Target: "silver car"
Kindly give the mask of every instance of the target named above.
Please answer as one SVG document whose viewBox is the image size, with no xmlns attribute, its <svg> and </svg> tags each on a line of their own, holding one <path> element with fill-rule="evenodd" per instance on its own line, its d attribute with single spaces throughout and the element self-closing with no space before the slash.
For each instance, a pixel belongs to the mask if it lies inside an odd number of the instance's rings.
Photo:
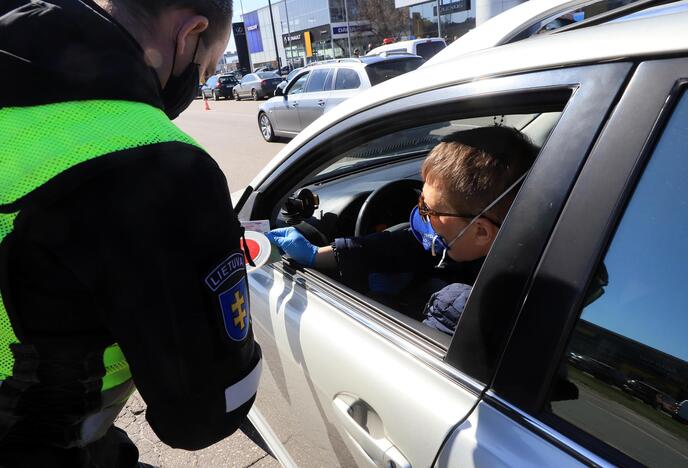
<svg viewBox="0 0 688 468">
<path fill-rule="evenodd" d="M 258 115 L 258 125 L 262 135 L 266 141 L 274 141 L 280 137 L 291 138 L 323 114 L 347 99 L 358 94 L 363 90 L 394 77 L 418 68 L 423 62 L 422 58 L 414 55 L 406 54 L 390 57 L 366 57 L 358 59 L 344 59 L 325 62 L 303 68 L 286 86 L 283 91 L 278 86 L 276 96 L 259 106 Z"/>
<path fill-rule="evenodd" d="M 685 466 L 688 456 L 687 427 L 595 376 L 567 356 L 587 356 L 629 377 L 637 376 L 680 402 L 688 395 L 687 289 L 688 265 L 688 131 L 688 13 L 669 4 L 642 15 L 521 41 L 417 70 L 369 90 L 341 104 L 298 135 L 259 173 L 236 205 L 241 220 L 268 220 L 272 228 L 293 225 L 315 244 L 323 246 L 342 236 L 364 235 L 382 229 L 398 229 L 417 200 L 420 165 L 430 149 L 448 133 L 479 126 L 508 125 L 519 129 L 541 148 L 480 271 L 454 335 L 445 334 L 422 323 L 423 309 L 408 308 L 408 301 L 427 302 L 420 277 L 397 296 L 383 301 L 368 289 L 344 285 L 336 273 L 301 267 L 285 257 L 250 274 L 252 326 L 264 352 L 264 371 L 250 419 L 274 456 L 285 466 L 321 467 L 606 466 Z"/>
</svg>

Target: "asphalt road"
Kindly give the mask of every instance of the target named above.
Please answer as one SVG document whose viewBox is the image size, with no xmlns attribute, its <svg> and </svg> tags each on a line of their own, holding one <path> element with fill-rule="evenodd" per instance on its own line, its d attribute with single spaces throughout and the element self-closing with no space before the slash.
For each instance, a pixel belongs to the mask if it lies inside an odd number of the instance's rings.
<svg viewBox="0 0 688 468">
<path fill-rule="evenodd" d="M 197 100 L 174 121 L 180 128 L 193 137 L 214 157 L 227 177 L 230 191 L 242 190 L 267 162 L 283 147 L 285 143 L 268 143 L 264 141 L 258 129 L 256 118 L 259 102 L 245 101 L 209 101 L 210 111 L 204 110 L 202 100 Z M 252 428 L 248 426 L 222 441 L 208 448 L 194 452 L 170 448 L 160 441 L 145 420 L 146 406 L 139 394 L 135 393 L 117 418 L 116 425 L 125 429 L 140 451 L 140 461 L 159 467 L 174 468 L 201 467 L 205 468 L 228 467 L 274 468 L 279 466 L 276 460 L 259 447 L 245 433 L 251 434 Z"/>
<path fill-rule="evenodd" d="M 198 99 L 174 121 L 184 131 L 196 139 L 211 155 L 218 163 L 227 177 L 231 192 L 243 189 L 268 161 L 286 144 L 265 142 L 260 133 L 257 122 L 257 109 L 260 102 L 248 101 L 208 101 L 211 111 L 204 111 L 202 100 Z"/>
</svg>

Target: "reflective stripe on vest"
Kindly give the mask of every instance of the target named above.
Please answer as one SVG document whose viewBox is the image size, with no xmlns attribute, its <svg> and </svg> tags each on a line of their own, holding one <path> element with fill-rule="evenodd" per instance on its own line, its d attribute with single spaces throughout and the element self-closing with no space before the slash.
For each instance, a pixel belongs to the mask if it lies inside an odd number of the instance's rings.
<svg viewBox="0 0 688 468">
<path fill-rule="evenodd" d="M 11 233 L 18 211 L 13 211 L 10 206 L 61 173 L 81 163 L 118 151 L 166 142 L 180 142 L 200 147 L 195 141 L 176 127 L 162 111 L 146 104 L 125 101 L 94 100 L 59 103 L 30 107 L 0 108 L 0 243 Z M 0 293 L 0 382 L 13 374 L 14 358 L 9 346 L 13 343 L 19 343 L 6 310 Z M 129 367 L 119 346 L 114 344 L 104 351 L 103 359 L 106 373 L 102 380 L 102 391 L 108 390 L 130 379 Z"/>
</svg>

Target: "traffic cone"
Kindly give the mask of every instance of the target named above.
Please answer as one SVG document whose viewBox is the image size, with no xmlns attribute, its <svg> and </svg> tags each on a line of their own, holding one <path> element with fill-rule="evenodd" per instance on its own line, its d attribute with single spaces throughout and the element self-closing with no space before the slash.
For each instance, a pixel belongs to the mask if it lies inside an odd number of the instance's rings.
<svg viewBox="0 0 688 468">
<path fill-rule="evenodd" d="M 203 102 L 204 100 L 204 110 L 207 111 L 211 110 L 211 109 L 208 102 L 207 98 L 204 97 Z"/>
</svg>

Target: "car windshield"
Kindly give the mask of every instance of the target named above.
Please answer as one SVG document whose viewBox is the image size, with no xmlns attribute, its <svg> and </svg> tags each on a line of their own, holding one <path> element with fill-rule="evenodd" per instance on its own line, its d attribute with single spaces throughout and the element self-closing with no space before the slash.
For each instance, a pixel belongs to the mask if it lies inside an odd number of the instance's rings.
<svg viewBox="0 0 688 468">
<path fill-rule="evenodd" d="M 259 72 L 257 74 L 260 79 L 280 78 L 282 78 L 280 76 L 273 72 Z"/>
<path fill-rule="evenodd" d="M 302 68 L 297 68 L 289 72 L 289 73 L 286 78 L 288 80 L 286 81 L 290 81 Z"/>
<path fill-rule="evenodd" d="M 416 69 L 423 63 L 423 59 L 419 57 L 410 57 L 403 60 L 392 60 L 373 63 L 365 67 L 366 72 L 373 86 L 392 78 Z"/>
<path fill-rule="evenodd" d="M 416 46 L 416 54 L 422 57 L 427 60 L 434 56 L 440 51 L 446 47 L 445 43 L 438 41 L 431 41 L 433 42 L 418 43 Z"/>
<path fill-rule="evenodd" d="M 371 166 L 387 163 L 393 160 L 415 157 L 424 156 L 446 136 L 460 130 L 487 126 L 491 124 L 509 126 L 525 132 L 527 126 L 532 141 L 540 146 L 547 135 L 538 135 L 538 128 L 552 128 L 546 123 L 558 118 L 559 112 L 549 113 L 523 114 L 516 114 L 504 116 L 489 116 L 430 124 L 389 134 L 352 149 L 343 153 L 338 159 L 318 173 L 311 182 L 317 182 Z"/>
</svg>

